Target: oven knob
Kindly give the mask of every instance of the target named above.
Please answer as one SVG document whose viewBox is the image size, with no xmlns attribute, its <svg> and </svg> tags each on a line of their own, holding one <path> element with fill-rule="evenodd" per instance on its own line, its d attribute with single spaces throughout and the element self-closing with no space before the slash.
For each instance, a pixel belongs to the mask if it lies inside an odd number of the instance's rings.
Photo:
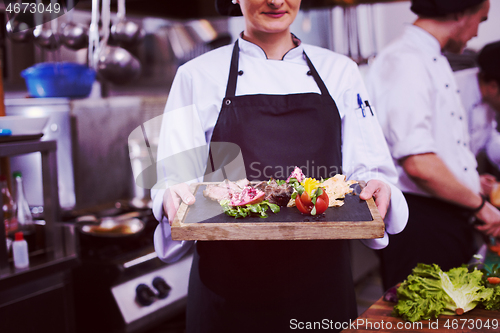
<svg viewBox="0 0 500 333">
<path fill-rule="evenodd" d="M 150 287 L 144 284 L 139 284 L 136 289 L 136 302 L 143 306 L 148 306 L 152 304 L 155 300 L 156 295 Z"/>
<path fill-rule="evenodd" d="M 152 284 L 157 290 L 158 292 L 158 298 L 163 299 L 167 297 L 172 288 L 170 287 L 164 279 L 160 277 L 157 277 L 153 279 Z"/>
</svg>

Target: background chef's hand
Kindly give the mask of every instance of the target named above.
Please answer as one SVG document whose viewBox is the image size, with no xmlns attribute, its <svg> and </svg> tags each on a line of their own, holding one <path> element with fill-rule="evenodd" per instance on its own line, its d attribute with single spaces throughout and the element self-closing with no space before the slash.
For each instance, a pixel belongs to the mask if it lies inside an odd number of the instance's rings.
<svg viewBox="0 0 500 333">
<path fill-rule="evenodd" d="M 179 207 L 181 200 L 185 203 L 189 205 L 193 204 L 195 202 L 195 198 L 191 192 L 190 192 L 188 184 L 184 183 L 181 183 L 168 188 L 165 192 L 163 199 L 163 207 L 164 211 L 167 216 L 170 226 L 173 221 Z"/>
<path fill-rule="evenodd" d="M 382 218 L 385 218 L 390 202 L 391 196 L 391 189 L 389 185 L 379 180 L 369 180 L 366 186 L 361 192 L 359 196 L 362 200 L 367 200 L 373 197 L 376 205 Z"/>
<path fill-rule="evenodd" d="M 488 235 L 496 237 L 500 237 L 500 211 L 490 203 L 486 202 L 484 206 L 475 216 L 485 224 L 475 227 L 479 230 Z"/>
<path fill-rule="evenodd" d="M 489 198 L 491 194 L 494 187 L 496 183 L 496 179 L 493 175 L 487 174 L 480 175 L 481 192 Z"/>
</svg>

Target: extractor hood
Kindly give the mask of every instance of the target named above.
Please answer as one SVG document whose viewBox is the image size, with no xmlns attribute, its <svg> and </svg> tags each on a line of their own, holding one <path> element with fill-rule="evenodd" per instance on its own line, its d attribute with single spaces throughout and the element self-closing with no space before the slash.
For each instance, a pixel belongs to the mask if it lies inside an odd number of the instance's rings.
<svg viewBox="0 0 500 333">
<path fill-rule="evenodd" d="M 215 0 L 126 0 L 126 9 L 127 15 L 140 16 L 156 17 L 174 19 L 194 19 L 215 17 L 219 16 L 215 8 Z M 338 6 L 351 6 L 361 4 L 366 4 L 384 2 L 406 1 L 404 0 L 302 0 L 301 8 L 304 10 L 313 9 L 326 8 Z M 76 8 L 83 10 L 91 10 L 92 0 L 79 0 Z M 116 11 L 117 0 L 111 0 L 112 7 L 112 11 Z"/>
</svg>

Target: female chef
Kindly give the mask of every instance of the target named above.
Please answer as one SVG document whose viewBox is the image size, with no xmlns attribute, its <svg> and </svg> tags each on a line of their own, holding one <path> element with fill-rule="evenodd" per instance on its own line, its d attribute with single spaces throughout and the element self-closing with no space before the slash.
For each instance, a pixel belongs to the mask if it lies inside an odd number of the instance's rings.
<svg viewBox="0 0 500 333">
<path fill-rule="evenodd" d="M 289 29 L 299 10 L 301 0 L 232 0 L 217 0 L 217 8 L 222 15 L 244 15 L 245 28 L 234 44 L 218 48 L 186 63 L 179 68 L 173 82 L 164 114 L 157 161 L 167 160 L 171 162 L 158 165 L 160 183 L 169 184 L 168 190 L 153 190 L 153 210 L 160 223 L 155 234 L 155 246 L 160 258 L 168 262 L 178 260 L 194 243 L 171 240 L 168 220 L 172 220 L 181 199 L 190 205 L 195 201 L 185 182 L 203 180 L 203 170 L 208 169 L 206 148 L 208 143 L 223 142 L 237 145 L 241 151 L 247 178 L 251 180 L 288 177 L 282 170 L 293 170 L 293 166 L 308 166 L 304 174 L 318 178 L 330 177 L 341 170 L 349 179 L 369 181 L 360 196 L 365 200 L 373 196 L 385 221 L 387 233 L 398 233 L 404 228 L 407 218 L 407 207 L 401 192 L 392 185 L 396 180 L 396 172 L 374 111 L 364 107 L 367 96 L 357 65 L 346 57 L 318 47 L 303 44 Z M 307 327 L 336 328 L 345 327 L 357 314 L 350 263 L 349 244 L 347 240 L 323 240 L 319 241 L 200 241 L 196 242 L 189 286 L 187 313 L 187 332 L 280 332 Z M 370 247 L 378 249 L 387 245 L 387 235 L 380 239 L 363 241 Z"/>
</svg>

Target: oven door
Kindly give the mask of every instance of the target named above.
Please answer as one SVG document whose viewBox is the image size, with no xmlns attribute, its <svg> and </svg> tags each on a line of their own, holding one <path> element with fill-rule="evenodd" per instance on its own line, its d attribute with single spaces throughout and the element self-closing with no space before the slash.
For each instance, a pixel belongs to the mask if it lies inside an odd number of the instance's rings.
<svg viewBox="0 0 500 333">
<path fill-rule="evenodd" d="M 127 329 L 126 332 L 135 332 L 172 318 L 185 310 L 187 298 L 189 275 L 193 258 L 192 254 L 175 263 L 170 264 L 111 287 L 112 294 L 120 311 Z M 134 265 L 136 262 L 128 262 L 127 265 Z M 150 256 L 156 256 L 156 253 L 151 253 Z"/>
<path fill-rule="evenodd" d="M 124 260 L 108 262 L 90 260 L 86 259 L 73 273 L 76 325 L 78 332 L 85 333 L 92 332 L 96 333 L 141 332 L 154 328 L 169 320 L 184 313 L 187 301 L 188 282 L 193 256 L 191 252 L 175 263 L 167 264 L 161 261 L 151 247 L 137 256 Z"/>
</svg>

